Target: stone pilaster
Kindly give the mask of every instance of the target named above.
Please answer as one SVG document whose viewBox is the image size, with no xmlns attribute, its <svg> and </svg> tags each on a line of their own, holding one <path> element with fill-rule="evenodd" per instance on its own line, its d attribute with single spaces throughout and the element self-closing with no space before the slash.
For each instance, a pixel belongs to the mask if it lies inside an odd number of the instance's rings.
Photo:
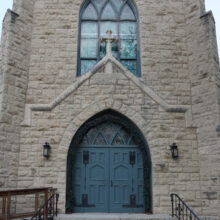
<svg viewBox="0 0 220 220">
<path fill-rule="evenodd" d="M 201 194 L 197 196 L 197 200 L 202 200 L 202 215 L 207 216 L 216 216 L 219 212 L 218 204 L 220 200 L 220 179 L 219 175 L 220 171 L 219 167 L 220 165 L 220 144 L 216 128 L 219 122 L 219 97 L 218 93 L 219 89 L 217 85 L 219 85 L 219 59 L 217 49 L 214 18 L 212 12 L 205 12 L 204 1 L 192 0 L 194 1 L 185 1 L 186 19 L 187 30 L 188 52 L 189 71 L 191 80 L 191 93 L 192 113 L 193 123 L 197 129 L 198 149 L 200 160 L 200 169 L 201 177 L 200 181 L 201 189 Z"/>
<path fill-rule="evenodd" d="M 1 153 L 0 158 L 0 184 L 1 188 L 16 188 L 17 184 L 17 172 L 19 157 L 20 146 L 19 142 L 20 136 L 20 124 L 23 119 L 27 85 L 29 66 L 30 46 L 32 23 L 32 17 L 34 2 L 33 0 L 23 0 L 16 4 L 16 12 L 8 10 L 4 18 L 2 35 L 1 48 L 1 54 L 0 89 L 0 104 L 1 102 L 0 111 L 0 149 Z"/>
</svg>

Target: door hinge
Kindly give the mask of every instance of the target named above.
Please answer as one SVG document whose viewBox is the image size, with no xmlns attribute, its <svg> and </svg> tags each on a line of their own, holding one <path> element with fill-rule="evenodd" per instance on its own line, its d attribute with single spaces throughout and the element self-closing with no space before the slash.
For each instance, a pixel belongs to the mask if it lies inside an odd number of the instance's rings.
<svg viewBox="0 0 220 220">
<path fill-rule="evenodd" d="M 75 205 L 75 207 L 95 207 L 95 205 L 90 204 L 92 205 L 88 204 L 88 194 L 82 194 L 82 204 L 78 205 Z"/>
<path fill-rule="evenodd" d="M 131 195 L 130 196 L 130 204 L 124 205 L 122 206 L 125 208 L 140 208 L 145 206 L 142 205 L 137 205 L 136 202 L 136 196 L 137 195 L 133 194 Z"/>
<path fill-rule="evenodd" d="M 129 155 L 130 160 L 130 164 L 133 166 L 135 164 L 136 160 L 136 153 L 134 152 L 130 152 Z"/>
<path fill-rule="evenodd" d="M 88 164 L 89 162 L 89 151 L 83 151 L 83 164 Z"/>
</svg>

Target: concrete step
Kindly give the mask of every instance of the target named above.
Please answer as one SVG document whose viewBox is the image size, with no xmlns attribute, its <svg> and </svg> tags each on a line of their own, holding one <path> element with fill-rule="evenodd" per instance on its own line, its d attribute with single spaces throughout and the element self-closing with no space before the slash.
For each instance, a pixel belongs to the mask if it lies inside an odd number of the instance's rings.
<svg viewBox="0 0 220 220">
<path fill-rule="evenodd" d="M 138 214 L 116 213 L 76 213 L 74 214 L 59 214 L 56 218 L 55 216 L 55 220 L 172 220 L 176 219 L 171 217 L 171 216 L 164 214 L 156 214 L 152 215 L 144 214 Z"/>
</svg>

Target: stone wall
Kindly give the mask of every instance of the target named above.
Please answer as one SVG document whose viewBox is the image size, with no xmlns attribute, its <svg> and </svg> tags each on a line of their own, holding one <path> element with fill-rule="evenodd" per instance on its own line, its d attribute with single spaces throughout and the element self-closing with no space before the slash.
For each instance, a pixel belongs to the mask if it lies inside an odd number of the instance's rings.
<svg viewBox="0 0 220 220">
<path fill-rule="evenodd" d="M 0 149 L 1 153 L 0 164 L 0 184 L 1 188 L 17 188 L 17 171 L 19 158 L 20 144 L 20 124 L 23 119 L 27 85 L 28 73 L 29 66 L 30 46 L 32 22 L 32 15 L 33 1 L 26 1 L 19 1 L 17 5 L 18 10 L 16 12 L 20 13 L 20 16 L 16 13 L 10 10 L 7 11 L 3 24 L 2 40 L 1 45 L 2 56 L 1 67 L 1 80 L 0 95 L 1 99 L 0 118 Z"/>
<path fill-rule="evenodd" d="M 197 136 L 199 151 L 201 175 L 201 194 L 197 196 L 202 202 L 202 215 L 208 215 L 212 216 L 219 212 L 220 196 L 220 181 L 219 177 L 220 171 L 220 140 L 215 128 L 219 123 L 219 107 L 217 101 L 219 99 L 218 94 L 218 89 L 216 86 L 219 82 L 219 60 L 217 51 L 214 19 L 211 12 L 205 13 L 203 2 L 195 1 L 186 1 L 185 5 L 188 42 L 188 52 L 189 68 L 191 83 L 192 113 L 193 122 L 197 129 Z"/>
<path fill-rule="evenodd" d="M 2 80 L 4 89 L 2 99 L 0 137 L 3 158 L 3 162 L 0 169 L 2 186 L 6 188 L 12 187 L 25 188 L 49 186 L 57 187 L 60 194 L 60 208 L 63 213 L 65 209 L 66 167 L 67 152 L 72 139 L 79 127 L 91 117 L 103 110 L 110 109 L 116 110 L 131 119 L 140 129 L 148 142 L 152 158 L 153 183 L 153 213 L 170 213 L 170 193 L 177 193 L 201 215 L 215 216 L 219 214 L 220 191 L 219 166 L 219 138 L 215 128 L 219 123 L 219 114 L 217 94 L 218 90 L 216 86 L 219 69 L 213 18 L 210 13 L 200 18 L 205 12 L 203 0 L 183 0 L 169 1 L 135 0 L 139 15 L 142 77 L 135 80 L 131 77 L 127 77 L 119 67 L 114 63 L 113 73 L 107 74 L 105 67 L 85 76 L 87 80 L 81 81 L 76 76 L 77 63 L 78 19 L 82 0 L 64 0 L 60 1 L 42 0 L 16 0 L 14 4 L 14 10 L 20 15 L 14 23 L 9 22 L 9 17 L 5 21 L 5 27 L 10 29 L 4 32 L 10 39 L 4 38 L 2 45 L 9 49 L 5 56 L 5 63 L 3 72 L 8 80 Z M 174 141 L 179 145 L 180 155 L 178 160 L 171 160 L 169 147 Z M 42 147 L 45 142 L 50 142 L 52 149 L 50 160 L 44 159 L 42 155 Z M 56 102 L 56 98 L 74 83 L 78 84 L 77 88 L 68 93 L 61 101 Z M 28 114 L 32 120 L 30 124 L 22 123 L 24 127 L 19 127 L 22 121 Z M 37 111 L 29 111 L 28 105 L 41 106 Z M 188 121 L 183 111 L 178 111 L 184 105 L 187 110 Z M 170 111 L 163 106 L 176 106 Z M 155 99 L 147 91 L 154 93 Z M 25 105 L 26 113 L 24 118 Z"/>
</svg>

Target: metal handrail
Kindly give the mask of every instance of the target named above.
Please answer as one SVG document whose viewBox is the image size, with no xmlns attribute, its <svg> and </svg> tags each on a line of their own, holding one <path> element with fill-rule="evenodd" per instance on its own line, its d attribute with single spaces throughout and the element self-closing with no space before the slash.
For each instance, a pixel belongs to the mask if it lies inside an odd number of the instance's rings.
<svg viewBox="0 0 220 220">
<path fill-rule="evenodd" d="M 171 194 L 172 213 L 172 217 L 174 217 L 174 216 L 178 218 L 178 220 L 200 220 L 200 219 L 190 207 L 176 194 Z"/>
<path fill-rule="evenodd" d="M 37 212 L 31 217 L 31 220 L 53 220 L 54 216 L 57 216 L 58 210 L 58 204 L 59 194 L 53 192 L 53 193 L 45 203 L 45 204 L 41 206 Z"/>
</svg>

